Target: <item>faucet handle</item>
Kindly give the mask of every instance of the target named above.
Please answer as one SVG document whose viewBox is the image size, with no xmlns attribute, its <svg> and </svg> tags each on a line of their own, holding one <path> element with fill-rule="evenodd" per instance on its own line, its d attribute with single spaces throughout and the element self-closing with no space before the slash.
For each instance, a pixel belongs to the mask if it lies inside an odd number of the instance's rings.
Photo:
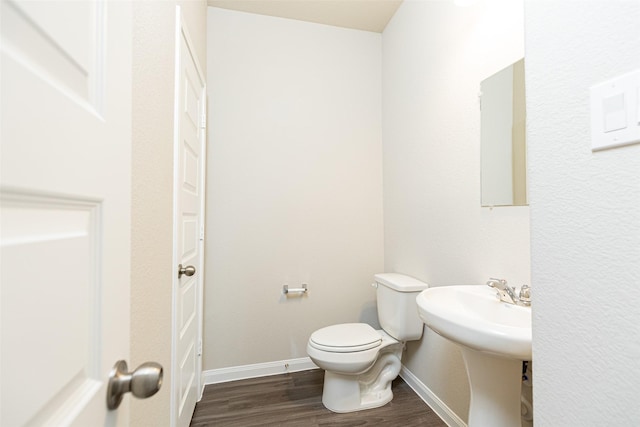
<svg viewBox="0 0 640 427">
<path fill-rule="evenodd" d="M 531 300 L 531 290 L 530 286 L 525 284 L 521 286 L 519 293 L 519 299 L 522 301 L 526 302 L 530 302 Z"/>
<path fill-rule="evenodd" d="M 489 279 L 486 283 L 489 287 L 493 287 L 494 289 L 497 285 L 501 285 L 497 288 L 503 288 L 506 286 L 507 282 L 505 279 L 489 278 Z"/>
</svg>

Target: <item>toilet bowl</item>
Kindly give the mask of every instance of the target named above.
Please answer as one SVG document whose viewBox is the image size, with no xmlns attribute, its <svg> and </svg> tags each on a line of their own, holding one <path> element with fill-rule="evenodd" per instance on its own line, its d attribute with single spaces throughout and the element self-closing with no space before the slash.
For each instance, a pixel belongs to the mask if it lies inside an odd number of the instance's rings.
<svg viewBox="0 0 640 427">
<path fill-rule="evenodd" d="M 366 323 L 348 323 L 324 327 L 314 332 L 309 339 L 307 346 L 307 352 L 312 361 L 319 367 L 325 370 L 324 385 L 322 400 L 325 407 L 334 412 L 343 413 L 369 409 L 382 406 L 392 400 L 391 382 L 398 376 L 401 368 L 401 358 L 405 341 L 421 339 L 423 328 L 423 323 L 418 316 L 415 298 L 428 285 L 418 280 L 404 275 L 392 273 L 374 275 L 377 294 L 378 316 L 383 330 L 376 330 Z"/>
<path fill-rule="evenodd" d="M 398 375 L 401 367 L 401 357 L 403 344 L 381 330 L 376 330 L 367 324 L 354 323 L 330 326 L 316 331 L 309 340 L 307 348 L 308 355 L 317 366 L 325 370 L 324 388 L 322 401 L 325 407 L 339 413 L 368 409 L 382 406 L 393 399 L 390 384 Z M 352 345 L 336 345 L 344 335 L 352 335 L 359 332 L 361 338 L 356 337 L 352 341 Z M 383 369 L 386 375 L 381 375 Z"/>
</svg>

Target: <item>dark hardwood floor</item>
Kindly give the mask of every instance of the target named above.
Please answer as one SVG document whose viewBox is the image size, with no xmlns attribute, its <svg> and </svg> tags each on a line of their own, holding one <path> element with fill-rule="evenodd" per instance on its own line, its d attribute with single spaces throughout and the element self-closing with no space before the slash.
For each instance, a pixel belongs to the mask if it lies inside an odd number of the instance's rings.
<svg viewBox="0 0 640 427">
<path fill-rule="evenodd" d="M 399 376 L 393 383 L 394 399 L 384 407 L 344 414 L 336 414 L 326 409 L 321 402 L 324 371 L 317 369 L 287 374 L 237 381 L 206 386 L 202 400 L 196 405 L 195 412 L 191 422 L 191 427 L 214 426 L 371 426 L 407 426 L 446 427 L 446 425 L 413 391 Z"/>
</svg>

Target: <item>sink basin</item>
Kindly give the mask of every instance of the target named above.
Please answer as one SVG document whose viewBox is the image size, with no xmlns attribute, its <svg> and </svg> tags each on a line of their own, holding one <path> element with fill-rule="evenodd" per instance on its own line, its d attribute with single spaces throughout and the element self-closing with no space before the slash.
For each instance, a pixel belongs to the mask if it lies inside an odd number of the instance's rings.
<svg viewBox="0 0 640 427">
<path fill-rule="evenodd" d="M 460 345 L 470 385 L 469 427 L 512 427 L 521 425 L 521 388 L 522 360 L 532 360 L 531 308 L 514 305 L 500 301 L 496 295 L 496 290 L 484 285 L 464 285 L 429 288 L 421 292 L 416 299 L 420 317 L 426 325 L 440 335 Z"/>
<path fill-rule="evenodd" d="M 417 301 L 419 314 L 424 323 L 437 333 L 455 342 L 479 351 L 521 360 L 532 360 L 531 307 L 524 307 L 502 302 L 497 298 L 495 289 L 481 285 L 461 285 L 429 288 L 419 294 Z"/>
</svg>

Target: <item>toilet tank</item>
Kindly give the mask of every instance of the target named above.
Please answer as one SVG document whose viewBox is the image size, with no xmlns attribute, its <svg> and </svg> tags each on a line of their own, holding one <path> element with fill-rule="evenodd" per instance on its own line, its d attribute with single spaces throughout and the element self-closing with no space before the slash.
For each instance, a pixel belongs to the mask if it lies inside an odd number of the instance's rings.
<svg viewBox="0 0 640 427">
<path fill-rule="evenodd" d="M 382 273 L 374 276 L 377 293 L 377 305 L 379 322 L 384 331 L 399 341 L 408 341 L 420 339 L 423 333 L 424 325 L 418 314 L 416 298 L 421 291 L 427 288 L 427 284 L 412 277 L 396 273 Z"/>
</svg>

